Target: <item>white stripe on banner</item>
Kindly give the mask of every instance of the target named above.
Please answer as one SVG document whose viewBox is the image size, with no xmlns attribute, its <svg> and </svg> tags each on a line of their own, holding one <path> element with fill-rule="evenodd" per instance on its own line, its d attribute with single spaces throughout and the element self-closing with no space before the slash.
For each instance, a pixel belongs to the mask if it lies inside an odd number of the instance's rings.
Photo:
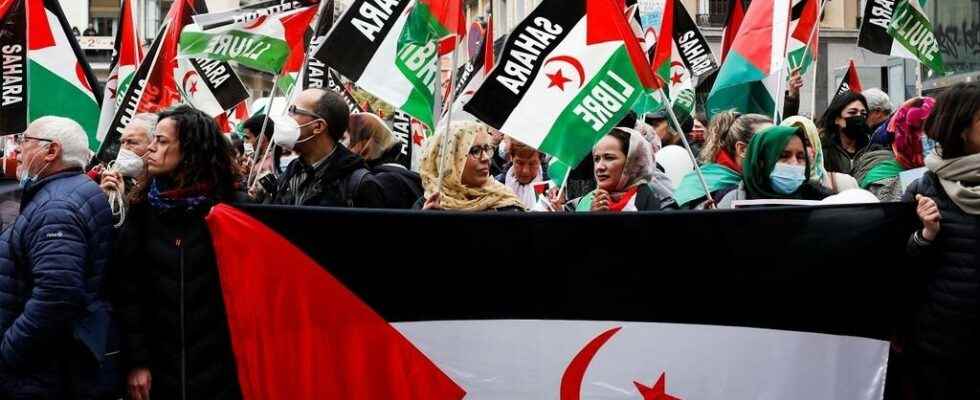
<svg viewBox="0 0 980 400">
<path fill-rule="evenodd" d="M 559 116 L 580 91 L 580 87 L 586 86 L 611 56 L 622 44 L 618 42 L 610 42 L 586 47 L 586 18 L 583 17 L 542 63 L 537 75 L 531 78 L 531 83 L 523 99 L 513 111 L 500 130 L 522 142 L 536 148 L 544 141 L 549 129 L 554 125 Z M 545 74 L 556 74 L 559 70 L 565 78 L 571 80 L 564 84 L 564 91 L 557 86 L 549 87 L 551 81 Z M 581 77 L 573 64 L 576 60 L 581 64 L 584 73 Z M 569 56 L 573 58 L 569 61 L 562 61 L 561 56 Z"/>
<path fill-rule="evenodd" d="M 654 390 L 663 374 L 664 393 L 682 399 L 823 400 L 830 399 L 869 400 L 883 398 L 889 344 L 885 341 L 845 336 L 751 328 L 658 323 L 542 320 L 470 320 L 396 323 L 392 324 L 467 392 L 465 399 L 561 399 L 564 375 L 565 393 L 577 393 L 584 399 L 640 399 L 642 390 Z M 580 387 L 576 387 L 576 375 L 582 375 Z"/>
<path fill-rule="evenodd" d="M 399 71 L 395 62 L 397 55 L 397 44 L 407 20 L 414 3 L 407 5 L 406 12 L 401 13 L 389 33 L 380 44 L 371 60 L 367 65 L 356 84 L 396 108 L 400 108 L 407 102 L 408 98 L 414 87 L 410 81 Z"/>
<path fill-rule="evenodd" d="M 778 112 L 782 114 L 783 97 L 783 93 L 777 93 L 778 88 L 787 88 L 782 84 L 786 79 L 784 68 L 786 60 L 786 46 L 789 33 L 790 0 L 774 0 L 772 12 L 773 23 L 772 21 L 771 61 L 770 74 L 763 82 L 772 96 Z"/>
</svg>

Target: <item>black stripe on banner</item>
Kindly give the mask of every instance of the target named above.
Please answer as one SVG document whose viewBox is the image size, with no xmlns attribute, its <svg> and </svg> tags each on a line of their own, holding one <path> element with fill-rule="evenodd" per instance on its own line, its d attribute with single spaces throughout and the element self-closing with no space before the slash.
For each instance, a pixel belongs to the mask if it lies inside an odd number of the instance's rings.
<svg viewBox="0 0 980 400">
<path fill-rule="evenodd" d="M 118 153 L 122 132 L 135 115 L 147 83 L 151 70 L 158 61 L 159 51 L 162 43 L 165 39 L 165 34 L 171 25 L 167 23 L 160 30 L 134 75 L 132 81 L 121 99 L 99 149 L 91 164 L 106 163 L 115 159 Z"/>
<path fill-rule="evenodd" d="M 548 59 L 550 54 L 564 39 L 577 23 L 585 17 L 585 0 L 545 0 L 534 9 L 509 35 L 503 50 L 496 61 L 497 65 L 463 109 L 495 128 L 499 129 L 509 118 L 514 109 L 520 104 L 544 62 Z"/>
<path fill-rule="evenodd" d="M 50 28 L 55 29 L 60 28 L 67 39 L 81 68 L 84 76 L 90 86 L 97 105 L 101 107 L 103 95 L 102 91 L 98 89 L 98 82 L 92 70 L 73 33 L 65 15 L 58 0 L 45 0 L 45 8 L 51 11 L 57 18 L 59 22 L 59 26 Z"/>
<path fill-rule="evenodd" d="M 692 77 L 705 77 L 719 68 L 715 57 L 711 51 L 710 46 L 680 0 L 674 0 L 673 38 L 681 59 L 690 72 Z"/>
<path fill-rule="evenodd" d="M 308 41 L 307 50 L 307 54 L 318 48 L 326 39 L 328 33 L 334 22 L 334 0 L 327 0 L 321 7 L 317 21 L 316 27 Z M 327 65 L 326 60 L 318 58 L 315 53 L 306 61 L 305 70 L 302 74 L 302 89 L 317 88 L 323 88 L 327 72 Z"/>
<path fill-rule="evenodd" d="M 241 103 L 249 98 L 249 94 L 246 87 L 232 67 L 225 61 L 191 58 L 189 61 L 195 70 L 202 79 L 210 92 L 218 102 L 221 108 L 226 111 Z"/>
<path fill-rule="evenodd" d="M 26 130 L 28 123 L 27 50 L 28 52 L 27 37 L 26 8 L 22 0 L 9 6 L 6 15 L 0 16 L 0 63 L 0 134 L 19 134 Z"/>
<path fill-rule="evenodd" d="M 315 52 L 315 57 L 326 62 L 340 73 L 353 81 L 357 82 L 385 38 L 390 34 L 398 34 L 402 32 L 391 32 L 392 28 L 411 0 L 355 0 L 331 31 L 322 45 Z"/>
<path fill-rule="evenodd" d="M 784 208 L 707 212 L 596 214 L 555 214 L 419 212 L 248 206 L 244 209 L 297 245 L 390 322 L 469 319 L 557 319 L 668 322 L 753 327 L 888 339 L 900 318 L 911 314 L 912 275 L 923 267 L 904 253 L 907 238 L 918 227 L 913 204 L 889 203 L 811 208 Z M 377 237 L 399 237 L 379 251 Z"/>
<path fill-rule="evenodd" d="M 864 12 L 858 42 L 858 46 L 878 54 L 890 55 L 893 41 L 894 39 L 888 34 L 887 29 L 891 22 L 893 11 L 899 1 L 893 0 L 868 0 Z"/>
</svg>

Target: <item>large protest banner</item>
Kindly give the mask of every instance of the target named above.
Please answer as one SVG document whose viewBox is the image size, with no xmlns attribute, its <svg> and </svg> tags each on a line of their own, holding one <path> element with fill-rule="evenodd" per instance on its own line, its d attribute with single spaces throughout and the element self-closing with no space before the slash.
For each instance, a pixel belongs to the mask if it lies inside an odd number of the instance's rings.
<svg viewBox="0 0 980 400">
<path fill-rule="evenodd" d="M 916 227 L 913 206 L 906 203 L 728 211 L 591 215 L 427 213 L 249 206 L 244 213 L 225 205 L 214 209 L 208 219 L 215 245 L 243 391 L 265 398 L 347 398 L 506 399 L 653 398 L 732 399 L 882 399 L 887 369 L 889 342 L 901 316 L 908 315 L 910 296 L 905 240 Z M 410 253 L 378 250 L 375 235 L 402 231 L 417 234 L 400 236 L 399 249 L 418 249 Z M 301 376 L 292 373 L 297 365 L 318 365 Z"/>
</svg>

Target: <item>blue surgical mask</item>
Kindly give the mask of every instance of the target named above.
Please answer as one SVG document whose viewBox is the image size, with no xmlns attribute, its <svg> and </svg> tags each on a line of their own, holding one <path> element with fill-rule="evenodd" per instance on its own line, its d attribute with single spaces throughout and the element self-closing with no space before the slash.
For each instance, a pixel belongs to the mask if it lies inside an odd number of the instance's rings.
<svg viewBox="0 0 980 400">
<path fill-rule="evenodd" d="M 937 142 L 926 135 L 922 133 L 921 137 L 921 141 L 923 150 L 923 156 L 927 157 L 934 151 Z"/>
<path fill-rule="evenodd" d="M 775 192 L 787 195 L 797 191 L 806 179 L 805 167 L 801 165 L 793 165 L 781 162 L 776 164 L 770 176 L 770 185 Z"/>
</svg>

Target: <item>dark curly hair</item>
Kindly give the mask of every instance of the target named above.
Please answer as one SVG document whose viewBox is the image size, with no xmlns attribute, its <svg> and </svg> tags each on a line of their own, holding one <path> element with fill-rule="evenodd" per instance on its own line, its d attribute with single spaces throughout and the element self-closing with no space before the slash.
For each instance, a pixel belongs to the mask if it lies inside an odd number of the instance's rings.
<svg viewBox="0 0 980 400">
<path fill-rule="evenodd" d="M 221 133 L 214 119 L 205 113 L 186 105 L 180 105 L 158 114 L 158 120 L 172 119 L 176 125 L 182 158 L 171 178 L 173 189 L 182 189 L 197 186 L 209 187 L 214 201 L 231 201 L 234 197 L 239 174 L 234 162 L 234 153 L 230 143 Z M 147 185 L 145 184 L 133 193 L 138 201 L 146 198 Z"/>
</svg>

